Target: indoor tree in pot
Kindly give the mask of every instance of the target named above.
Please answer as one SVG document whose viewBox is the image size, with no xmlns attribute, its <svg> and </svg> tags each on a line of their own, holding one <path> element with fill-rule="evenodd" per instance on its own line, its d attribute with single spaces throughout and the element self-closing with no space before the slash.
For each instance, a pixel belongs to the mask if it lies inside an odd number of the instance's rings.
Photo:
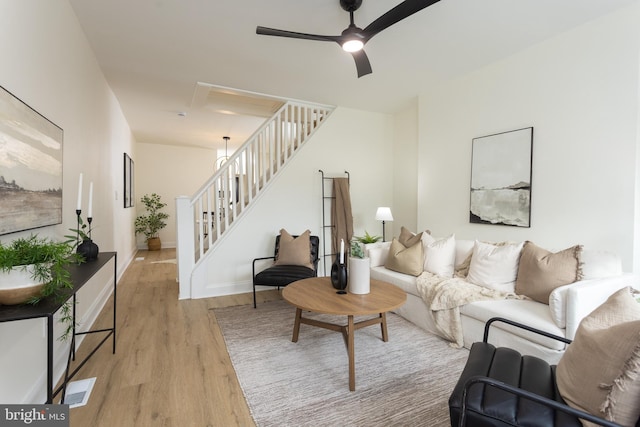
<svg viewBox="0 0 640 427">
<path fill-rule="evenodd" d="M 84 260 L 74 252 L 74 246 L 66 242 L 57 242 L 47 238 L 40 238 L 35 235 L 16 239 L 8 244 L 0 243 L 0 304 L 13 305 L 25 303 L 36 304 L 42 299 L 50 296 L 64 300 L 68 295 L 63 290 L 73 288 L 70 273 L 65 267 L 72 263 L 80 263 Z M 60 320 L 68 326 L 62 337 L 67 336 L 72 329 L 71 305 L 67 303 L 62 306 L 62 316 Z"/>
<path fill-rule="evenodd" d="M 161 201 L 161 197 L 155 193 L 144 195 L 141 199 L 142 204 L 146 207 L 147 214 L 138 216 L 135 221 L 135 234 L 144 234 L 150 251 L 161 249 L 161 242 L 159 236 L 159 231 L 167 226 L 165 220 L 169 218 L 168 214 L 161 211 L 167 204 Z"/>
</svg>

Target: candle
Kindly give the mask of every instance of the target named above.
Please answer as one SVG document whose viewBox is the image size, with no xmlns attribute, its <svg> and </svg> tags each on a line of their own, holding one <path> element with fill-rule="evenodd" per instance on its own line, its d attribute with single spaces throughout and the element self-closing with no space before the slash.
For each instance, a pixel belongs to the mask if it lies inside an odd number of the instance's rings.
<svg viewBox="0 0 640 427">
<path fill-rule="evenodd" d="M 93 189 L 93 182 L 90 182 L 89 191 L 88 211 L 87 217 L 90 218 L 92 218 L 92 209 Z"/>
<path fill-rule="evenodd" d="M 341 239 L 340 254 L 340 264 L 344 264 L 344 239 Z"/>
<path fill-rule="evenodd" d="M 77 203 L 77 208 L 76 208 L 79 212 L 81 209 L 82 195 L 82 191 L 83 175 L 81 172 L 79 176 L 78 190 Z"/>
</svg>

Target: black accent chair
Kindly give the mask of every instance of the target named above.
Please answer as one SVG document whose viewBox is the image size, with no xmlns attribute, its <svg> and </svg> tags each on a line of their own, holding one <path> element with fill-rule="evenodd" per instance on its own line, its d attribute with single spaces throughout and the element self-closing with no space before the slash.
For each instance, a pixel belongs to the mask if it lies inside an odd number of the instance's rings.
<svg viewBox="0 0 640 427">
<path fill-rule="evenodd" d="M 256 263 L 266 260 L 276 260 L 279 250 L 280 235 L 276 236 L 275 245 L 274 256 L 257 258 L 253 260 L 252 266 L 253 274 L 253 298 L 254 308 L 257 308 L 256 299 L 256 286 L 274 286 L 279 289 L 295 281 L 317 276 L 317 267 L 319 260 L 319 236 L 310 236 L 310 259 L 313 265 L 313 269 L 304 266 L 294 265 L 273 265 L 256 273 Z M 292 236 L 295 238 L 299 236 Z"/>
<path fill-rule="evenodd" d="M 466 365 L 449 399 L 451 427 L 474 426 L 472 427 L 543 426 L 583 427 L 579 418 L 604 426 L 615 427 L 620 425 L 568 406 L 560 395 L 556 383 L 556 366 L 534 356 L 522 355 L 513 349 L 501 347 L 497 348 L 488 342 L 489 328 L 495 322 L 502 322 L 570 344 L 570 340 L 503 318 L 492 318 L 487 321 L 482 342 L 477 342 L 472 345 Z"/>
</svg>

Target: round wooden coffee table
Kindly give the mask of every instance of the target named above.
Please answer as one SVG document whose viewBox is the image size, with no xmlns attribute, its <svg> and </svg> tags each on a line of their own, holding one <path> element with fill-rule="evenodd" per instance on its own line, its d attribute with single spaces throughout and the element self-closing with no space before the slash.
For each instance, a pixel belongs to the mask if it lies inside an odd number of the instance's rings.
<svg viewBox="0 0 640 427">
<path fill-rule="evenodd" d="M 381 324 L 382 341 L 387 342 L 388 336 L 386 318 L 386 312 L 399 307 L 406 302 L 406 293 L 395 285 L 376 280 L 371 280 L 370 293 L 362 295 L 349 293 L 345 294 L 337 294 L 332 285 L 329 277 L 315 277 L 294 282 L 285 287 L 282 293 L 284 300 L 296 307 L 296 313 L 292 341 L 297 343 L 301 323 L 323 328 L 343 333 L 347 347 L 349 363 L 349 387 L 350 391 L 355 391 L 355 366 L 354 333 L 357 329 L 376 324 Z M 325 314 L 347 315 L 347 325 L 341 325 L 302 317 L 302 310 Z M 354 323 L 354 316 L 377 314 L 377 317 Z"/>
</svg>

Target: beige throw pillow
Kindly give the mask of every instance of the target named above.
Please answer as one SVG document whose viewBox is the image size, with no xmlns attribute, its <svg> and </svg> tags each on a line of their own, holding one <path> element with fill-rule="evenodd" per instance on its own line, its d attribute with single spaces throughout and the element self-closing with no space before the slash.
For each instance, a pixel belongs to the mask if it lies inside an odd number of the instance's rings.
<svg viewBox="0 0 640 427">
<path fill-rule="evenodd" d="M 307 230 L 299 236 L 295 238 L 284 229 L 280 229 L 280 238 L 278 254 L 274 264 L 279 265 L 298 265 L 307 267 L 313 269 L 313 264 L 311 259 L 310 240 L 310 230 Z"/>
<path fill-rule="evenodd" d="M 556 253 L 541 248 L 527 240 L 522 250 L 519 262 L 515 290 L 517 294 L 524 295 L 544 304 L 549 304 L 549 295 L 557 287 L 581 280 L 580 257 L 582 246 L 577 245 Z"/>
<path fill-rule="evenodd" d="M 399 242 L 397 238 L 393 238 L 385 264 L 385 268 L 402 273 L 414 276 L 419 276 L 423 271 L 423 250 L 422 243 L 419 238 L 418 241 L 408 248 Z"/>
<path fill-rule="evenodd" d="M 417 242 L 421 240 L 423 233 L 416 234 L 412 232 L 403 226 L 401 228 L 401 232 L 398 238 L 398 241 L 407 248 L 413 246 Z"/>
<path fill-rule="evenodd" d="M 574 340 L 569 346 L 557 366 L 557 384 L 561 395 L 569 405 L 625 426 L 635 426 L 640 414 L 640 330 L 640 305 L 631 294 L 631 288 L 627 287 L 620 290 L 609 297 L 607 301 L 581 321 Z"/>
</svg>

